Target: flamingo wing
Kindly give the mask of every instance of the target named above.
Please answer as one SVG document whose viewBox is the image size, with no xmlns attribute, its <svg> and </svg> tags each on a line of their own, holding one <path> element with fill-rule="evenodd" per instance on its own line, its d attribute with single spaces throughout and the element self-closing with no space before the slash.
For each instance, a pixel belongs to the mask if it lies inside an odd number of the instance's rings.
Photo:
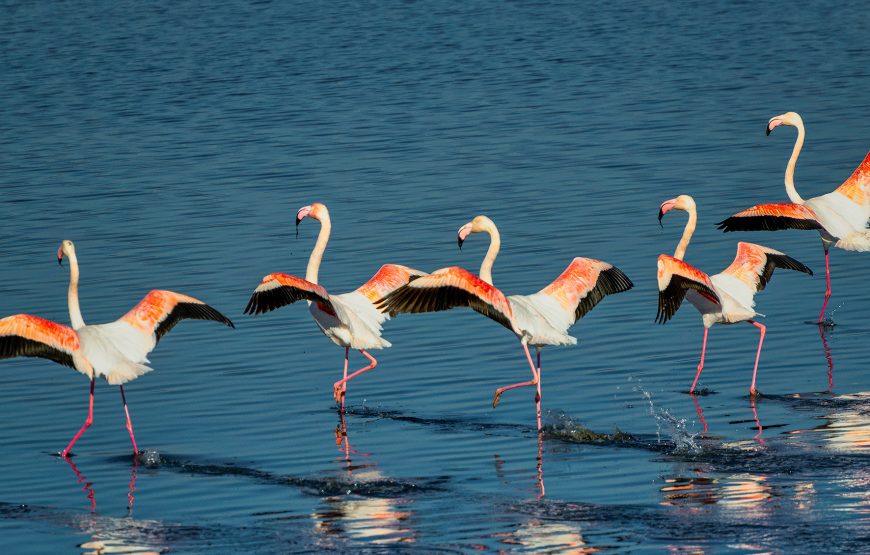
<svg viewBox="0 0 870 555">
<path fill-rule="evenodd" d="M 622 271 L 608 263 L 592 259 L 576 257 L 557 279 L 539 292 L 555 299 L 565 311 L 572 315 L 572 324 L 581 318 L 599 303 L 607 295 L 627 291 L 633 287 L 633 283 Z"/>
<path fill-rule="evenodd" d="M 771 231 L 787 229 L 819 230 L 823 228 L 815 213 L 808 206 L 786 203 L 788 204 L 765 204 L 757 205 L 742 211 L 718 223 L 718 229 L 728 232 L 737 231 Z"/>
<path fill-rule="evenodd" d="M 429 274 L 415 269 L 400 265 L 394 264 L 384 264 L 374 276 L 354 291 L 361 294 L 373 304 L 379 300 L 413 280 Z"/>
<path fill-rule="evenodd" d="M 771 278 L 775 268 L 783 268 L 798 271 L 812 275 L 812 270 L 800 262 L 779 251 L 755 244 L 744 242 L 739 242 L 735 259 L 729 267 L 721 273 L 730 275 L 747 285 L 751 291 L 757 292 L 763 290 Z"/>
<path fill-rule="evenodd" d="M 180 320 L 187 319 L 212 320 L 222 323 L 230 327 L 234 327 L 233 323 L 218 311 L 198 299 L 170 291 L 162 290 L 152 290 L 132 309 L 119 320 L 131 325 L 142 334 L 150 337 L 153 333 L 156 342 L 173 328 Z"/>
<path fill-rule="evenodd" d="M 400 313 L 418 313 L 440 311 L 462 306 L 467 306 L 513 331 L 517 332 L 510 303 L 500 290 L 475 275 L 460 267 L 449 267 L 437 271 L 427 276 L 418 277 L 387 295 L 376 304 L 379 309 L 393 316 Z"/>
<path fill-rule="evenodd" d="M 861 163 L 852 174 L 836 191 L 860 206 L 866 206 L 870 200 L 870 151 Z"/>
<path fill-rule="evenodd" d="M 70 327 L 24 313 L 4 318 L 0 322 L 0 358 L 12 358 L 20 356 L 45 358 L 72 368 L 76 368 L 75 359 L 80 355 L 80 343 L 76 332 Z"/>
<path fill-rule="evenodd" d="M 660 323 L 666 323 L 675 314 L 685 297 L 689 289 L 694 290 L 712 302 L 721 305 L 721 301 L 715 291 L 712 281 L 708 275 L 683 261 L 667 255 L 661 254 L 658 259 L 658 269 L 657 274 L 659 290 L 659 300 L 656 321 Z"/>
<path fill-rule="evenodd" d="M 243 313 L 254 315 L 270 311 L 304 299 L 318 304 L 334 314 L 335 309 L 326 290 L 322 286 L 294 276 L 282 273 L 273 273 L 264 277 L 261 283 L 254 291 Z"/>
</svg>

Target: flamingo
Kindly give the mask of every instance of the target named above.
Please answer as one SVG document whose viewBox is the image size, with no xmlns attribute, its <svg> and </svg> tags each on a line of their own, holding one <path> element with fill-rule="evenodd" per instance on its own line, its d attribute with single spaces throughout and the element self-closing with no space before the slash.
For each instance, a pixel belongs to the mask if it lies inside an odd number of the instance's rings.
<svg viewBox="0 0 870 555">
<path fill-rule="evenodd" d="M 396 264 L 386 264 L 369 280 L 353 292 L 337 295 L 330 295 L 325 288 L 318 284 L 319 267 L 330 236 L 331 222 L 327 207 L 319 202 L 299 209 L 296 216 L 296 227 L 306 216 L 320 221 L 321 227 L 318 237 L 309 259 L 305 279 L 282 273 L 272 273 L 265 276 L 260 284 L 254 291 L 245 309 L 245 314 L 255 315 L 273 310 L 303 299 L 308 302 L 310 312 L 323 333 L 336 344 L 345 349 L 344 368 L 344 378 L 334 383 L 333 393 L 336 403 L 340 403 L 340 412 L 344 413 L 347 382 L 355 377 L 376 367 L 377 361 L 367 350 L 388 348 L 392 344 L 381 336 L 383 322 L 389 317 L 375 307 L 374 301 L 408 282 L 411 278 L 428 275 L 424 272 Z M 349 348 L 357 350 L 370 361 L 367 366 L 348 375 Z"/>
<path fill-rule="evenodd" d="M 75 369 L 90 378 L 90 391 L 88 415 L 83 425 L 60 455 L 67 458 L 73 446 L 93 421 L 95 378 L 102 376 L 112 385 L 118 385 L 126 417 L 126 427 L 129 433 L 135 456 L 138 452 L 123 385 L 151 370 L 146 357 L 155 347 L 160 339 L 182 319 L 213 320 L 234 328 L 231 321 L 216 310 L 197 299 L 171 291 L 152 290 L 133 309 L 116 321 L 104 324 L 86 325 L 80 311 L 78 293 L 79 270 L 74 243 L 65 239 L 57 252 L 58 264 L 67 256 L 70 262 L 70 277 L 68 300 L 71 327 L 28 314 L 13 315 L 0 320 L 0 358 L 11 358 L 20 356 L 45 358 Z"/>
<path fill-rule="evenodd" d="M 537 386 L 535 396 L 538 431 L 541 431 L 541 384 L 540 363 L 541 349 L 546 345 L 575 345 L 578 339 L 567 334 L 568 329 L 602 300 L 606 295 L 626 291 L 634 285 L 621 270 L 605 262 L 586 258 L 575 258 L 559 277 L 539 292 L 531 295 L 514 295 L 507 297 L 493 285 L 492 268 L 501 244 L 499 232 L 493 221 L 484 215 L 479 215 L 458 230 L 459 248 L 470 234 L 484 232 L 490 234 L 490 245 L 477 276 L 460 267 L 450 267 L 437 270 L 428 276 L 416 278 L 383 298 L 379 305 L 390 314 L 440 311 L 459 306 L 469 307 L 497 322 L 513 332 L 519 339 L 532 372 L 532 380 L 502 387 L 496 390 L 492 403 L 494 409 L 504 392 L 518 387 Z M 529 350 L 529 344 L 536 348 L 537 366 L 533 363 Z"/>
<path fill-rule="evenodd" d="M 704 335 L 700 362 L 689 393 L 693 394 L 703 368 L 709 328 L 716 324 L 732 324 L 745 321 L 759 329 L 760 333 L 750 392 L 752 398 L 757 395 L 756 378 L 761 350 L 767 326 L 753 320 L 756 315 L 764 316 L 754 310 L 756 293 L 764 289 L 771 278 L 775 268 L 783 268 L 802 272 L 812 275 L 812 271 L 803 264 L 779 251 L 751 243 L 738 242 L 736 258 L 723 272 L 710 276 L 682 260 L 696 226 L 697 214 L 695 201 L 690 195 L 681 195 L 661 203 L 658 217 L 660 224 L 664 214 L 673 209 L 685 211 L 689 216 L 683 235 L 673 256 L 662 254 L 658 257 L 657 272 L 659 291 L 658 310 L 656 320 L 663 324 L 673 317 L 685 298 L 701 313 L 704 326 Z"/>
<path fill-rule="evenodd" d="M 766 129 L 767 136 L 777 127 L 782 124 L 797 127 L 798 133 L 785 173 L 785 188 L 791 203 L 781 204 L 760 204 L 742 211 L 720 222 L 717 227 L 725 232 L 738 231 L 797 229 L 815 229 L 820 233 L 825 256 L 826 290 L 823 304 L 817 324 L 823 324 L 826 307 L 831 294 L 829 250 L 832 245 L 845 250 L 858 251 L 870 251 L 870 230 L 867 225 L 870 218 L 870 151 L 848 179 L 833 192 L 806 200 L 797 193 L 794 182 L 794 169 L 804 141 L 805 131 L 801 116 L 793 111 L 769 119 Z"/>
</svg>

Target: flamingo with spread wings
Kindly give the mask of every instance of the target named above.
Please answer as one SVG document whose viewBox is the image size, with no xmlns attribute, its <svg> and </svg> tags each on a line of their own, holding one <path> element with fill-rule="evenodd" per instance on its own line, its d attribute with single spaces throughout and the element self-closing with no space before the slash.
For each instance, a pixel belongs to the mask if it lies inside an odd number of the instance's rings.
<svg viewBox="0 0 870 555">
<path fill-rule="evenodd" d="M 261 283 L 254 291 L 245 309 L 245 313 L 254 315 L 270 311 L 301 300 L 306 300 L 313 318 L 324 334 L 336 344 L 345 349 L 344 378 L 334 383 L 334 398 L 344 412 L 347 382 L 355 377 L 376 367 L 378 361 L 366 351 L 390 347 L 391 343 L 381 337 L 382 325 L 389 316 L 375 307 L 374 301 L 405 284 L 414 277 L 428 275 L 424 272 L 396 264 L 384 264 L 371 279 L 354 291 L 338 295 L 330 295 L 325 288 L 318 284 L 319 267 L 331 232 L 331 221 L 327 207 L 319 202 L 300 208 L 295 219 L 297 227 L 304 218 L 309 217 L 320 221 L 321 229 L 308 263 L 305 279 L 282 273 L 273 273 L 264 277 Z M 369 360 L 370 364 L 348 376 L 349 348 L 356 349 Z"/>
<path fill-rule="evenodd" d="M 95 378 L 102 376 L 111 384 L 119 386 L 126 418 L 126 426 L 136 455 L 138 451 L 123 388 L 124 384 L 151 370 L 147 357 L 161 338 L 183 319 L 215 320 L 233 328 L 232 322 L 216 310 L 197 299 L 170 291 L 152 290 L 132 309 L 117 321 L 98 325 L 86 325 L 80 311 L 78 295 L 79 270 L 73 241 L 64 240 L 57 252 L 58 262 L 66 255 L 70 261 L 70 280 L 68 298 L 71 327 L 31 315 L 20 314 L 0 319 L 0 358 L 11 358 L 20 356 L 45 358 L 77 370 L 90 378 L 90 391 L 88 415 L 84 424 L 60 455 L 66 459 L 73 446 L 93 421 Z"/>
<path fill-rule="evenodd" d="M 493 285 L 492 267 L 501 245 L 498 229 L 488 217 L 481 215 L 459 228 L 458 239 L 459 247 L 471 233 L 484 232 L 490 234 L 490 245 L 477 276 L 460 267 L 450 267 L 438 270 L 428 276 L 416 278 L 383 298 L 378 305 L 391 314 L 433 312 L 464 305 L 494 320 L 516 334 L 520 341 L 531 369 L 532 380 L 502 387 L 496 390 L 492 404 L 496 408 L 504 391 L 524 386 L 536 386 L 536 409 L 538 430 L 541 429 L 541 395 L 540 352 L 544 345 L 574 345 L 578 340 L 567 334 L 569 328 L 599 303 L 606 295 L 626 291 L 634 285 L 623 272 L 606 262 L 585 258 L 575 258 L 561 275 L 539 292 L 531 295 L 515 295 L 507 297 Z M 536 347 L 537 365 L 532 361 L 528 346 Z"/>
<path fill-rule="evenodd" d="M 756 293 L 764 289 L 771 278 L 775 267 L 799 271 L 812 275 L 812 271 L 803 264 L 779 251 L 751 243 L 739 242 L 735 259 L 723 272 L 710 276 L 683 261 L 687 247 L 696 226 L 697 214 L 695 201 L 690 195 L 680 195 L 661 204 L 658 217 L 660 222 L 665 213 L 673 209 L 686 211 L 689 216 L 683 235 L 673 256 L 659 255 L 657 276 L 659 289 L 658 310 L 656 320 L 661 324 L 671 319 L 686 298 L 701 313 L 704 326 L 704 336 L 700 363 L 689 393 L 694 393 L 703 367 L 709 328 L 716 324 L 732 324 L 745 321 L 760 329 L 760 335 L 750 390 L 751 397 L 757 396 L 756 377 L 761 349 L 767 327 L 753 320 L 756 315 L 762 315 L 754 310 Z"/>
<path fill-rule="evenodd" d="M 797 193 L 794 183 L 794 169 L 804 141 L 805 131 L 802 119 L 796 112 L 789 112 L 769 119 L 766 129 L 767 134 L 780 125 L 796 126 L 798 133 L 792 154 L 788 162 L 784 178 L 786 191 L 791 203 L 757 205 L 742 211 L 717 224 L 724 232 L 741 231 L 796 229 L 815 229 L 820 233 L 825 255 L 826 283 L 826 292 L 818 323 L 823 325 L 826 307 L 831 294 L 829 250 L 832 245 L 845 250 L 858 251 L 870 251 L 870 230 L 867 225 L 870 220 L 870 152 L 866 155 L 863 161 L 847 180 L 833 192 L 806 200 Z"/>
</svg>

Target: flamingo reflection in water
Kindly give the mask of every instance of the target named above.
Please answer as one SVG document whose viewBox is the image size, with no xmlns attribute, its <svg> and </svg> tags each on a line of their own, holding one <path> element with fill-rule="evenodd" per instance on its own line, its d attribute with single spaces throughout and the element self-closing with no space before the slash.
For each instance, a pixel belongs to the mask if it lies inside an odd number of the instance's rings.
<svg viewBox="0 0 870 555">
<path fill-rule="evenodd" d="M 96 493 L 94 487 L 94 483 L 87 478 L 70 458 L 60 458 L 69 465 L 75 476 L 78 484 L 82 484 L 82 490 L 86 492 L 86 496 L 89 501 L 89 508 L 92 513 L 96 511 Z M 136 490 L 136 484 L 138 464 L 138 459 L 134 458 L 132 464 L 130 481 L 128 482 L 127 497 L 127 506 L 128 516 L 131 515 L 135 498 L 134 493 Z"/>
</svg>

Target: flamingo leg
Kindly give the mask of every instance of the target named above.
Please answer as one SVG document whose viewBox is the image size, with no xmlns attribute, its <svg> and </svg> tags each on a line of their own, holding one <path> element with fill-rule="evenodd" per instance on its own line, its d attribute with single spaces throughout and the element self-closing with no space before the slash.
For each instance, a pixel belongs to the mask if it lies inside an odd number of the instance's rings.
<svg viewBox="0 0 870 555">
<path fill-rule="evenodd" d="M 522 343 L 523 348 L 532 372 L 533 379 L 529 381 L 510 385 L 496 389 L 492 404 L 494 409 L 499 403 L 501 395 L 506 391 L 519 387 L 530 386 L 534 385 L 538 386 L 540 380 L 539 375 L 532 359 L 526 343 Z M 540 418 L 540 397 L 536 395 L 536 406 L 538 414 L 538 430 L 540 431 L 541 427 Z"/>
<path fill-rule="evenodd" d="M 818 324 L 823 324 L 824 320 L 825 312 L 828 301 L 831 295 L 830 269 L 829 264 L 829 247 L 826 245 L 824 245 L 825 260 L 826 278 L 826 291 L 822 308 L 819 317 Z"/>
<path fill-rule="evenodd" d="M 377 360 L 364 350 L 360 349 L 359 352 L 369 359 L 370 363 L 369 365 L 353 373 L 334 383 L 334 397 L 337 402 L 341 401 L 341 411 L 344 412 L 344 395 L 346 391 L 346 385 L 348 381 L 361 374 L 377 367 Z"/>
<path fill-rule="evenodd" d="M 541 421 L 541 406 L 540 402 L 542 397 L 541 386 L 542 378 L 540 357 L 541 359 L 541 348 L 536 346 L 537 374 L 538 379 L 537 382 L 537 388 L 535 400 L 536 402 L 536 411 L 538 428 L 539 432 L 542 428 Z"/>
<path fill-rule="evenodd" d="M 86 429 L 90 427 L 93 421 L 94 392 L 95 384 L 95 378 L 91 378 L 90 386 L 89 409 L 87 418 L 83 425 L 78 432 L 62 452 L 60 456 L 67 459 L 69 452 L 73 446 L 85 431 Z"/>
<path fill-rule="evenodd" d="M 691 394 L 695 393 L 695 388 L 702 371 L 705 358 L 706 346 L 708 335 L 709 328 L 705 327 L 704 332 L 704 337 L 702 347 L 701 359 L 697 369 L 697 372 L 694 380 L 689 392 Z"/>
<path fill-rule="evenodd" d="M 134 456 L 139 454 L 134 435 L 132 423 L 131 421 L 127 404 L 123 388 L 123 386 L 119 386 L 125 413 L 126 417 L 126 428 L 128 431 L 130 436 L 134 451 Z"/>
<path fill-rule="evenodd" d="M 766 326 L 752 320 L 748 320 L 748 323 L 752 324 L 760 329 L 760 335 L 758 347 L 750 390 L 750 396 L 754 398 L 758 393 L 756 387 L 756 377 L 761 350 L 766 331 Z"/>
<path fill-rule="evenodd" d="M 350 348 L 346 347 L 345 357 L 344 361 L 343 380 L 345 380 L 341 387 L 340 396 L 341 408 L 340 413 L 344 413 L 345 396 L 347 388 L 346 383 L 347 378 L 348 374 L 347 375 L 349 356 L 349 349 Z M 338 402 L 338 399 L 335 400 Z"/>
</svg>

